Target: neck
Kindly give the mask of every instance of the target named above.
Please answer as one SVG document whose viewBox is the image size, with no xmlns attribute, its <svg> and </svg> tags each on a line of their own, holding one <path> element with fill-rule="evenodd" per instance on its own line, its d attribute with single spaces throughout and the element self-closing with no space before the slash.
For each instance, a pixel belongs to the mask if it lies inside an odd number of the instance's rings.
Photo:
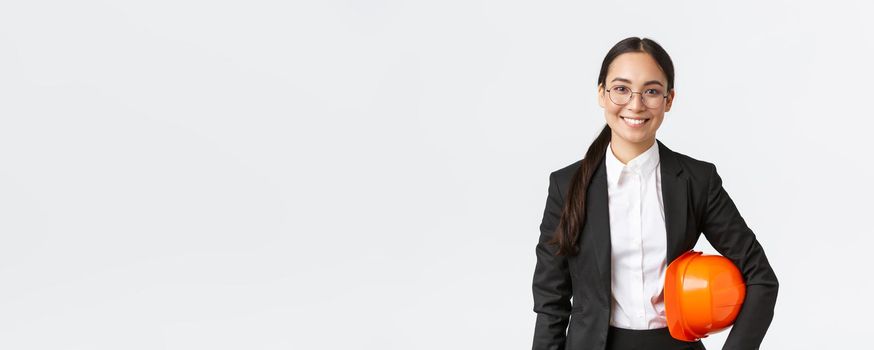
<svg viewBox="0 0 874 350">
<path fill-rule="evenodd" d="M 631 160 L 637 157 L 651 147 L 656 140 L 652 139 L 638 143 L 631 143 L 613 134 L 611 138 L 611 143 L 610 147 L 613 153 L 623 164 L 627 164 Z"/>
</svg>

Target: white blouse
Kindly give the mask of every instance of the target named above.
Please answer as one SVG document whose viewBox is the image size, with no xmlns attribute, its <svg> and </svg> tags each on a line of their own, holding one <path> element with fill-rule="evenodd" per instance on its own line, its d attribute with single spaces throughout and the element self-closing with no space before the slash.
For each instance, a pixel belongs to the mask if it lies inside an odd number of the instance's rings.
<svg viewBox="0 0 874 350">
<path fill-rule="evenodd" d="M 624 165 L 612 152 L 612 143 L 608 145 L 605 157 L 608 182 L 611 250 L 612 311 L 609 325 L 627 329 L 650 329 L 666 327 L 663 290 L 666 267 L 666 230 L 662 195 L 658 144 L 654 141 L 650 148 Z"/>
</svg>

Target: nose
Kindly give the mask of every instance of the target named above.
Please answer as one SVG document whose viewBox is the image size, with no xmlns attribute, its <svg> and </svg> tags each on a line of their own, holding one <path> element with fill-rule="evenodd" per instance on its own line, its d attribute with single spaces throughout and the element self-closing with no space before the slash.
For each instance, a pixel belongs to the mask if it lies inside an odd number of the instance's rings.
<svg viewBox="0 0 874 350">
<path fill-rule="evenodd" d="M 641 111 L 646 109 L 646 108 L 643 102 L 643 98 L 642 94 L 636 92 L 632 92 L 631 99 L 626 106 L 629 110 L 634 111 Z"/>
</svg>

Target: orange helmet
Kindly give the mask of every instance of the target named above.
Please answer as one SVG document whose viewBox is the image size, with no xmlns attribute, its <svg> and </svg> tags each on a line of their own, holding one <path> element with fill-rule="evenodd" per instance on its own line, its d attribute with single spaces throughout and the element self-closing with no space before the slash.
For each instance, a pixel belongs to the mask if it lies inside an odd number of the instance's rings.
<svg viewBox="0 0 874 350">
<path fill-rule="evenodd" d="M 675 339 L 692 342 L 724 330 L 733 324 L 745 298 L 745 283 L 739 270 L 729 259 L 718 255 L 704 255 L 700 252 L 690 250 L 671 262 L 666 271 L 664 291 L 665 309 L 669 332 Z"/>
</svg>

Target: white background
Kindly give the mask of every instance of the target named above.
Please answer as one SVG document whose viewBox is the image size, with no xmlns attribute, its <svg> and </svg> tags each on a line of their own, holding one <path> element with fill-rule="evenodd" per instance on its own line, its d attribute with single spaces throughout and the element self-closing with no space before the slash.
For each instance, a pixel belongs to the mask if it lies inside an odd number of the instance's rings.
<svg viewBox="0 0 874 350">
<path fill-rule="evenodd" d="M 808 2 L 524 1 L 105 1 L 3 1 L 0 5 L 0 349 L 530 349 L 535 318 L 531 289 L 538 229 L 546 197 L 549 172 L 579 160 L 605 121 L 595 95 L 599 66 L 610 46 L 629 35 L 653 38 L 665 47 L 676 65 L 676 99 L 657 137 L 676 151 L 716 164 L 727 190 L 764 247 L 780 282 L 778 305 L 762 349 L 858 348 L 870 340 L 872 280 L 872 95 L 874 44 L 870 3 L 833 1 Z M 704 340 L 708 349 L 720 349 L 728 331 Z M 713 251 L 702 237 L 698 248 Z"/>
</svg>

